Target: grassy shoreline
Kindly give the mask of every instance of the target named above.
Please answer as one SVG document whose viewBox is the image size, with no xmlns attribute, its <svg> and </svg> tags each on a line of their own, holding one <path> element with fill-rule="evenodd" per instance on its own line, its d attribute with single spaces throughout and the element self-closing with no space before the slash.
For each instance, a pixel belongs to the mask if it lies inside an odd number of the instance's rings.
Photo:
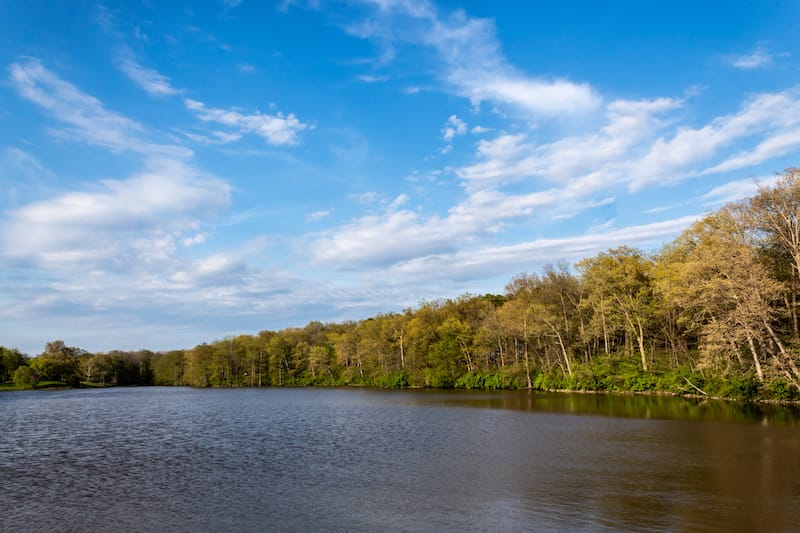
<svg viewBox="0 0 800 533">
<path fill-rule="evenodd" d="M 535 388 L 528 391 L 534 393 L 548 393 L 615 396 L 643 396 L 666 397 L 705 400 L 711 400 L 740 403 L 755 403 L 792 406 L 800 406 L 800 399 L 786 399 L 763 397 L 741 397 L 677 392 L 665 390 L 612 390 L 556 388 Z M 357 389 L 370 388 L 389 390 L 430 390 L 453 391 L 463 390 L 478 391 L 525 391 L 525 388 L 515 387 L 494 388 L 462 387 L 391 387 L 355 383 L 351 384 L 325 385 L 289 385 L 281 387 L 270 386 L 258 387 L 212 387 L 216 388 L 333 388 L 344 389 L 353 388 Z M 20 386 L 8 383 L 0 385 L 0 392 L 33 391 L 49 391 L 79 389 L 130 387 L 129 386 L 102 385 L 87 383 L 82 383 L 80 387 L 71 387 L 62 382 L 45 382 L 30 386 Z M 136 386 L 146 387 L 155 385 Z"/>
</svg>

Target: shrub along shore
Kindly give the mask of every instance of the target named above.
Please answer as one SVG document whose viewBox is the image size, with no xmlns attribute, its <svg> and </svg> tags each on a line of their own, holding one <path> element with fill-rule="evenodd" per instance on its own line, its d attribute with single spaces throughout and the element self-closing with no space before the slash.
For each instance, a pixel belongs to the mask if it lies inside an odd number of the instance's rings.
<svg viewBox="0 0 800 533">
<path fill-rule="evenodd" d="M 0 347 L 0 381 L 7 387 L 143 385 L 185 385 L 201 387 L 355 386 L 651 392 L 747 399 L 800 400 L 800 317 L 797 309 L 800 278 L 800 170 L 791 167 L 770 187 L 760 187 L 757 196 L 706 215 L 661 249 L 650 253 L 623 245 L 570 265 L 547 266 L 538 273 L 516 275 L 501 294 L 465 295 L 455 299 L 428 301 L 399 313 L 380 314 L 363 320 L 334 323 L 312 322 L 303 327 L 235 336 L 185 350 L 90 353 L 59 341 L 48 342 L 42 354 L 31 358 L 15 349 Z"/>
</svg>

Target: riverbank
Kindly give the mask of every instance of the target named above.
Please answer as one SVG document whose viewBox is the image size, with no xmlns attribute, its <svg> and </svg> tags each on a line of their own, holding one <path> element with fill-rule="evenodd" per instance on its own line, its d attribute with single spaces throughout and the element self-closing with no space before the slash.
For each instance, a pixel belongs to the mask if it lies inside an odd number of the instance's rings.
<svg viewBox="0 0 800 533">
<path fill-rule="evenodd" d="M 602 390 L 558 388 L 533 388 L 529 392 L 539 394 L 548 393 L 590 395 L 621 397 L 639 396 L 646 397 L 669 397 L 699 400 L 710 400 L 741 403 L 757 403 L 771 405 L 800 406 L 800 399 L 782 399 L 758 397 L 747 398 L 660 390 Z M 194 388 L 233 389 L 367 389 L 385 390 L 474 391 L 525 391 L 525 388 L 509 387 L 499 388 L 455 387 L 443 388 L 414 386 L 400 387 L 389 387 L 354 383 L 352 384 L 326 385 L 289 385 L 278 387 L 273 386 L 257 387 L 190 387 Z M 0 385 L 0 392 L 35 391 L 52 391 L 78 389 L 125 388 L 135 387 L 144 389 L 156 386 L 129 386 L 102 385 L 87 383 L 82 383 L 80 387 L 70 387 L 62 382 L 48 382 L 30 386 Z M 183 385 L 167 385 L 169 387 Z"/>
</svg>

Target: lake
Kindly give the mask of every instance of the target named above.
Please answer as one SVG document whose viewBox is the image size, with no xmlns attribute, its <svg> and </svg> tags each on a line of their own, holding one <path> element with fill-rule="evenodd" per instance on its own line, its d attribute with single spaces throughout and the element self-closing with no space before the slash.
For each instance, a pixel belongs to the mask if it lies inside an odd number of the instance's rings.
<svg viewBox="0 0 800 533">
<path fill-rule="evenodd" d="M 521 531 L 540 530 L 733 531 L 800 531 L 800 412 L 794 408 L 663 397 L 497 392 L 346 389 L 243 389 L 209 390 L 157 387 L 0 393 L 0 531 Z"/>
</svg>

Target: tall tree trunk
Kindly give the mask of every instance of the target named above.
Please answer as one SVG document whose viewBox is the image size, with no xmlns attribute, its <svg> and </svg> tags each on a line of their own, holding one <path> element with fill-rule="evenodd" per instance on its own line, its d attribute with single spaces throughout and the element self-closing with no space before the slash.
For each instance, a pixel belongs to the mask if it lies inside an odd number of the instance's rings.
<svg viewBox="0 0 800 533">
<path fill-rule="evenodd" d="M 559 344 L 566 366 L 567 371 L 569 376 L 572 377 L 572 372 L 570 359 L 564 343 L 563 339 L 555 325 L 545 319 L 545 322 L 555 334 Z"/>
<path fill-rule="evenodd" d="M 528 343 L 526 339 L 524 342 L 524 360 L 526 373 L 527 385 L 527 390 L 532 390 L 532 383 L 530 375 L 530 369 L 528 349 Z"/>
<path fill-rule="evenodd" d="M 404 336 L 402 332 L 401 332 L 399 336 L 400 357 L 401 361 L 401 368 L 405 368 L 405 362 L 404 341 Z"/>
<path fill-rule="evenodd" d="M 500 361 L 500 365 L 502 369 L 505 366 L 504 361 L 503 346 L 502 339 L 498 339 L 498 349 Z"/>
<path fill-rule="evenodd" d="M 796 291 L 796 280 L 792 280 L 791 299 L 791 303 L 788 304 L 789 309 L 791 318 L 792 336 L 793 341 L 797 342 L 800 341 L 800 332 L 798 329 L 798 321 L 797 304 L 798 306 Z"/>
<path fill-rule="evenodd" d="M 642 324 L 640 319 L 637 316 L 638 334 L 637 336 L 640 354 L 641 356 L 642 366 L 644 371 L 648 371 L 648 367 L 647 360 L 646 351 L 644 347 L 644 337 Z"/>
<path fill-rule="evenodd" d="M 752 336 L 748 334 L 747 339 L 749 344 L 749 348 L 751 352 L 759 381 L 763 383 L 764 379 L 763 371 L 759 360 Z"/>
</svg>

